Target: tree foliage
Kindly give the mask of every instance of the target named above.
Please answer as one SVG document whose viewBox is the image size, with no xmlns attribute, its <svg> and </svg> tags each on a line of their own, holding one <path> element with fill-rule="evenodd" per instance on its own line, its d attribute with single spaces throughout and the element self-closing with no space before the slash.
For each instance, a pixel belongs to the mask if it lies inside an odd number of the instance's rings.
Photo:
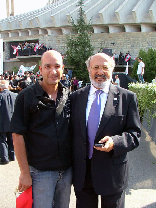
<svg viewBox="0 0 156 208">
<path fill-rule="evenodd" d="M 73 75 L 77 77 L 79 80 L 83 80 L 84 82 L 88 82 L 88 73 L 87 71 L 85 62 L 88 58 L 90 56 L 93 54 L 93 48 L 91 44 L 90 38 L 91 26 L 85 22 L 83 6 L 84 6 L 83 1 L 84 0 L 80 0 L 78 3 L 79 9 L 77 22 L 75 23 L 73 19 L 72 19 L 71 23 L 73 27 L 73 31 L 77 34 L 73 35 L 71 35 L 67 37 L 67 43 L 66 41 L 67 48 L 66 55 L 66 60 L 67 64 L 66 64 L 68 68 L 72 68 L 73 72 Z"/>
<path fill-rule="evenodd" d="M 145 82 L 150 82 L 155 78 L 156 74 L 156 50 L 151 48 L 150 47 L 146 53 L 145 51 L 141 49 L 139 53 L 138 57 L 142 57 L 142 59 L 145 64 L 145 71 L 144 78 Z M 134 64 L 132 74 L 131 76 L 136 79 L 138 80 L 137 73 L 138 64 L 138 60 L 136 60 L 136 62 Z"/>
</svg>

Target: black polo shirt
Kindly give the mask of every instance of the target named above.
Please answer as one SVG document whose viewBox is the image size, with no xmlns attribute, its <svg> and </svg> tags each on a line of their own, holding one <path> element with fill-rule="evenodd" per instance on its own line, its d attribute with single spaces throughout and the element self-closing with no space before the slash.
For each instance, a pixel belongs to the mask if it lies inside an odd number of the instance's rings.
<svg viewBox="0 0 156 208">
<path fill-rule="evenodd" d="M 37 81 L 35 84 L 28 87 L 20 92 L 16 100 L 14 114 L 13 114 L 10 126 L 10 131 L 24 136 L 25 143 L 26 147 L 27 155 L 29 165 L 30 165 L 39 170 L 65 170 L 71 166 L 71 140 L 69 130 L 70 104 L 68 98 L 69 92 L 68 88 L 63 87 L 59 82 L 58 91 L 56 104 L 54 100 L 50 99 L 48 95 L 42 88 L 40 84 Z"/>
</svg>

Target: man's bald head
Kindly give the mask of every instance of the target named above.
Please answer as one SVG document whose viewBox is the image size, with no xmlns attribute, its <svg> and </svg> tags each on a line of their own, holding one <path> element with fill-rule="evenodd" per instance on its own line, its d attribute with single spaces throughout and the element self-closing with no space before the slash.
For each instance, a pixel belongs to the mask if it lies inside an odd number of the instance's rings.
<svg viewBox="0 0 156 208">
<path fill-rule="evenodd" d="M 95 60 L 93 59 L 97 60 L 103 58 L 104 62 L 104 65 L 107 65 L 107 67 L 112 69 L 112 72 L 115 66 L 115 63 L 112 57 L 111 57 L 104 53 L 98 53 L 94 55 L 89 57 L 87 61 L 86 62 L 87 68 L 91 67 L 90 66 L 91 61 Z"/>
<path fill-rule="evenodd" d="M 63 62 L 62 55 L 58 52 L 54 50 L 51 50 L 44 52 L 41 58 L 41 67 L 43 63 L 43 60 L 47 57 L 55 57 L 60 60 L 61 60 L 62 66 L 63 64 Z"/>
<path fill-rule="evenodd" d="M 40 73 L 41 74 L 43 79 L 42 84 L 46 85 L 47 89 L 50 86 L 54 85 L 57 86 L 62 76 L 63 71 L 64 67 L 63 62 L 62 55 L 58 52 L 54 50 L 49 50 L 44 53 L 41 58 L 41 66 L 39 67 Z"/>
</svg>

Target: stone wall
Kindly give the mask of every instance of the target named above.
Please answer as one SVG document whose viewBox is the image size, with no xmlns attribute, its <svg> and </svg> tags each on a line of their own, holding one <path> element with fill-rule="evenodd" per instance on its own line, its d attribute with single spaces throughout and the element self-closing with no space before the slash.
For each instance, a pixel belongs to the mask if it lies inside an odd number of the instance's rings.
<svg viewBox="0 0 156 208">
<path fill-rule="evenodd" d="M 112 49 L 113 54 L 115 51 L 120 54 L 120 50 L 124 55 L 129 50 L 131 54 L 134 59 L 138 56 L 140 49 L 144 49 L 146 51 L 150 48 L 156 49 L 156 32 L 144 33 L 136 32 L 132 32 L 134 33 L 108 33 L 92 34 L 91 37 L 91 41 L 94 48 L 94 52 L 96 53 L 96 52 L 100 51 L 101 48 L 108 48 Z M 51 46 L 57 50 L 63 53 L 65 53 L 66 49 L 66 36 L 64 35 L 52 36 L 44 35 L 46 36 L 41 36 L 39 40 L 40 40 L 41 44 L 43 41 L 47 46 Z"/>
<path fill-rule="evenodd" d="M 137 57 L 140 50 L 141 49 L 147 50 L 151 47 L 155 49 L 156 49 L 156 32 L 147 33 L 143 33 L 136 32 L 132 33 L 117 33 L 109 34 L 111 33 L 106 34 L 102 33 L 103 34 L 93 34 L 92 37 L 92 43 L 95 48 L 95 52 L 98 52 L 100 48 L 111 48 L 113 53 L 114 52 L 120 53 L 120 51 L 124 53 L 124 54 L 128 51 L 130 51 L 132 58 L 136 58 Z"/>
<path fill-rule="evenodd" d="M 143 33 L 143 32 L 135 32 L 131 33 L 106 33 L 92 34 L 91 37 L 91 41 L 94 48 L 94 53 L 98 52 L 99 50 L 103 48 L 107 48 L 112 49 L 113 54 L 115 51 L 120 54 L 120 50 L 125 55 L 129 50 L 133 60 L 134 59 L 138 56 L 138 54 L 140 49 L 144 49 L 146 51 L 150 48 L 156 49 L 156 32 Z M 28 38 L 27 36 L 23 37 L 4 38 L 5 45 L 4 60 L 9 60 L 9 48 L 8 50 L 9 45 L 8 42 L 16 41 L 20 41 L 39 40 L 39 43 L 44 43 L 48 47 L 50 46 L 62 53 L 65 53 L 66 49 L 66 35 L 35 35 Z M 11 60 L 10 65 L 13 65 L 13 62 Z M 7 65 L 9 69 L 9 64 L 7 61 Z M 19 61 L 18 64 L 20 64 Z M 5 67 L 4 70 L 6 70 Z"/>
</svg>

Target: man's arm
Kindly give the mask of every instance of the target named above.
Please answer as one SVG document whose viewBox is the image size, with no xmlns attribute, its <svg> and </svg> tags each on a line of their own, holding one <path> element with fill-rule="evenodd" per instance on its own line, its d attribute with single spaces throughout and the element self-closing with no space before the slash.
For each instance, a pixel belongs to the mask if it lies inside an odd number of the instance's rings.
<svg viewBox="0 0 156 208">
<path fill-rule="evenodd" d="M 142 70 L 141 75 L 145 74 L 144 73 L 144 67 L 142 67 Z"/>
<path fill-rule="evenodd" d="M 145 66 L 143 62 L 142 64 L 142 70 L 141 75 L 145 74 L 144 73 L 144 68 Z"/>
<path fill-rule="evenodd" d="M 18 191 L 19 190 L 21 192 L 28 188 L 32 185 L 32 179 L 30 175 L 29 167 L 27 159 L 25 144 L 23 136 L 15 133 L 12 134 L 14 147 L 16 157 L 19 164 L 20 169 L 21 173 L 19 179 Z"/>
</svg>

